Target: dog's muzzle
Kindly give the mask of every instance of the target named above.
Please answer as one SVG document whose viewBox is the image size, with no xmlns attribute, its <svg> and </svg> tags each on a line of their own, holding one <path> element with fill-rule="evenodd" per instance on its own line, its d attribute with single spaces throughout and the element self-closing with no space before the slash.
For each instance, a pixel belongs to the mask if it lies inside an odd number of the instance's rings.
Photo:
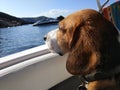
<svg viewBox="0 0 120 90">
<path fill-rule="evenodd" d="M 47 35 L 43 36 L 45 37 L 43 38 L 48 47 L 51 52 L 56 53 L 57 53 L 62 56 L 63 54 L 63 53 L 58 44 L 57 39 L 57 30 L 59 29 L 54 30 L 50 31 Z"/>
</svg>

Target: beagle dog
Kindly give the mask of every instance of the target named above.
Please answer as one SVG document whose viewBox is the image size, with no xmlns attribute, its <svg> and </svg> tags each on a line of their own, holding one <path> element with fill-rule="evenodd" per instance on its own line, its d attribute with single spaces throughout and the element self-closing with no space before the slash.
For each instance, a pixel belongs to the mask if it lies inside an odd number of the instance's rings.
<svg viewBox="0 0 120 90">
<path fill-rule="evenodd" d="M 45 41 L 51 51 L 60 54 L 58 55 L 63 55 L 68 52 L 68 57 L 66 63 L 66 68 L 68 72 L 74 75 L 77 75 L 83 78 L 84 78 L 84 80 L 80 78 L 82 82 L 82 83 L 87 84 L 87 90 L 120 90 L 120 44 L 118 39 L 119 35 L 119 33 L 116 29 L 112 23 L 107 20 L 98 12 L 94 10 L 90 9 L 86 9 L 74 13 L 68 16 L 60 22 L 59 23 L 59 28 L 48 33 L 44 38 Z"/>
</svg>

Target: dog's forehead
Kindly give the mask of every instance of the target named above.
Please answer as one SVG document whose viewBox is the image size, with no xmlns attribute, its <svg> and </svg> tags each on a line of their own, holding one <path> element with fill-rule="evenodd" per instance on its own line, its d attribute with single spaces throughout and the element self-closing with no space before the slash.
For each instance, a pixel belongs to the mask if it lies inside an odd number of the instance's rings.
<svg viewBox="0 0 120 90">
<path fill-rule="evenodd" d="M 74 27 L 78 24 L 80 23 L 78 23 L 79 21 L 75 18 L 77 17 L 72 16 L 68 16 L 70 17 L 67 17 L 59 23 L 59 28 L 64 29 L 68 29 Z"/>
<path fill-rule="evenodd" d="M 96 15 L 98 18 L 100 16 L 96 11 L 92 10 L 81 10 L 83 11 L 79 11 L 69 15 L 59 23 L 59 27 L 63 29 L 68 29 L 74 27 L 78 27 L 76 26 L 83 25 L 86 21 L 88 24 L 87 20 L 88 21 L 91 23 L 95 21 L 96 21 L 96 17 L 95 19 Z M 90 22 L 91 20 L 92 22 Z"/>
</svg>

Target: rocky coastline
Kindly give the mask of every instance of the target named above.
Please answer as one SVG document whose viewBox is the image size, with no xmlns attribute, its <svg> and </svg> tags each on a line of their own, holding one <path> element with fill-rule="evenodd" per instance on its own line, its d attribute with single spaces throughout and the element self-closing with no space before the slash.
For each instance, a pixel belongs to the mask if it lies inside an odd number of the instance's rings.
<svg viewBox="0 0 120 90">
<path fill-rule="evenodd" d="M 2 12 L 0 12 L 0 28 L 10 27 L 15 26 L 28 24 L 30 23 L 23 20 L 20 18 L 15 17 Z"/>
<path fill-rule="evenodd" d="M 5 13 L 1 12 L 0 13 L 0 28 L 4 28 L 9 27 L 18 26 L 28 24 L 34 24 L 32 25 L 36 24 L 35 26 L 40 25 L 42 25 L 38 23 L 38 24 L 35 23 L 37 22 L 41 22 L 43 26 L 43 24 L 48 24 L 57 23 L 63 19 L 65 18 L 62 16 L 56 17 L 58 18 L 53 18 L 42 16 L 38 17 L 24 18 L 19 18 Z M 47 23 L 46 21 L 47 19 Z"/>
</svg>

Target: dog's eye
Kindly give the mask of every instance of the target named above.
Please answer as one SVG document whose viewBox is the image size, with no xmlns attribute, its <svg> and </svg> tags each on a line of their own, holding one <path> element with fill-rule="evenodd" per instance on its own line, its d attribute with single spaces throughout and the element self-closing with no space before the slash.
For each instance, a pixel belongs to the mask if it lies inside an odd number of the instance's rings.
<svg viewBox="0 0 120 90">
<path fill-rule="evenodd" d="M 59 26 L 59 30 L 63 33 L 67 32 L 66 31 L 64 28 L 60 27 Z"/>
<path fill-rule="evenodd" d="M 59 25 L 59 30 L 62 30 L 64 28 L 60 26 Z"/>
<path fill-rule="evenodd" d="M 61 29 L 59 30 L 63 33 L 66 33 L 66 30 L 65 29 Z"/>
<path fill-rule="evenodd" d="M 61 31 L 64 33 L 66 33 L 66 30 L 64 29 Z"/>
</svg>

